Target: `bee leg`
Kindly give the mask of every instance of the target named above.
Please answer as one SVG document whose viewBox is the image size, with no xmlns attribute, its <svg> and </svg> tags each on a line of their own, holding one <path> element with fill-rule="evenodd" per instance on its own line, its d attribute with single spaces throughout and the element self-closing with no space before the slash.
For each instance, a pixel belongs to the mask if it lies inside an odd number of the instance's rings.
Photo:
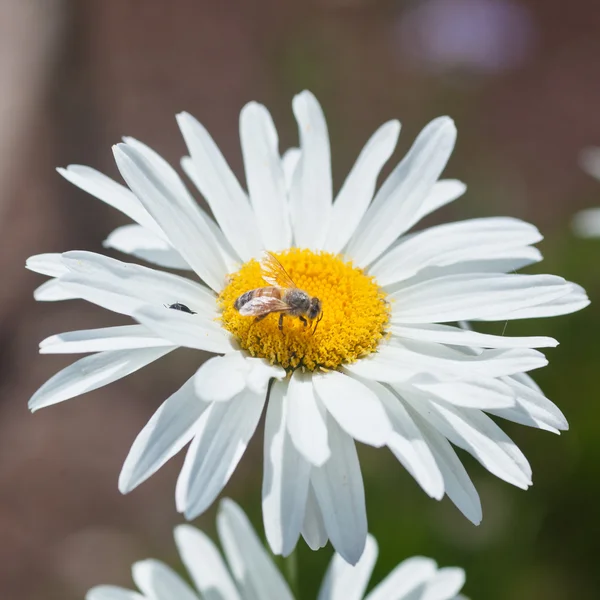
<svg viewBox="0 0 600 600">
<path fill-rule="evenodd" d="M 308 324 L 308 322 L 306 318 L 300 315 L 299 317 L 305 328 Z"/>
<path fill-rule="evenodd" d="M 281 313 L 279 317 L 278 327 L 281 332 L 283 329 L 283 325 L 284 313 Z"/>
<path fill-rule="evenodd" d="M 268 316 L 269 313 L 267 313 L 256 317 L 254 321 L 254 323 L 260 322 L 261 321 Z"/>
</svg>

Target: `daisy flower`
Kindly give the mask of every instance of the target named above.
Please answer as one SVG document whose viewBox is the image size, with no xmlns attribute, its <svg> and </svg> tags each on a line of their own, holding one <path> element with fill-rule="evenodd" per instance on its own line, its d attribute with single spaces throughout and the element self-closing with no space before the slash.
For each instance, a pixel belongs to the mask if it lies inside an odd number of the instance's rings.
<svg viewBox="0 0 600 600">
<path fill-rule="evenodd" d="M 590 208 L 577 212 L 573 220 L 573 228 L 576 234 L 582 237 L 600 237 L 600 208 Z M 590 175 L 600 181 L 600 148 L 592 147 L 586 149 L 581 153 L 580 160 L 581 167 Z"/>
<path fill-rule="evenodd" d="M 241 111 L 240 132 L 248 192 L 244 191 L 205 128 L 186 112 L 177 119 L 190 152 L 181 166 L 208 203 L 212 218 L 197 204 L 176 171 L 146 145 L 128 138 L 113 149 L 117 165 L 129 189 L 88 167 L 73 165 L 59 172 L 71 182 L 131 217 L 136 223 L 114 230 L 104 245 L 163 267 L 190 271 L 190 277 L 82 251 L 31 257 L 28 268 L 53 277 L 35 291 L 37 300 L 83 299 L 134 319 L 137 324 L 57 334 L 41 342 L 41 353 L 91 353 L 52 377 L 29 401 L 34 411 L 111 383 L 184 346 L 214 353 L 184 385 L 165 401 L 136 438 L 119 477 L 119 489 L 126 494 L 145 480 L 191 441 L 176 488 L 176 507 L 190 520 L 208 509 L 228 482 L 256 429 L 265 406 L 263 513 L 266 536 L 275 554 L 290 554 L 301 534 L 313 550 L 329 540 L 344 559 L 354 565 L 363 552 L 368 534 L 364 490 L 355 442 L 389 448 L 428 495 L 439 500 L 446 494 L 474 524 L 481 520 L 480 499 L 453 446 L 466 450 L 493 474 L 525 490 L 532 483 L 529 462 L 489 415 L 556 432 L 568 428 L 564 417 L 526 373 L 548 363 L 537 349 L 558 344 L 548 337 L 510 337 L 485 334 L 456 326 L 461 321 L 501 321 L 572 313 L 589 304 L 583 289 L 556 276 L 514 274 L 514 270 L 542 259 L 534 244 L 542 238 L 535 227 L 514 218 L 479 218 L 406 233 L 426 215 L 460 196 L 466 187 L 457 180 L 438 180 L 452 151 L 456 134 L 453 120 L 442 116 L 426 126 L 404 158 L 375 193 L 379 172 L 395 148 L 401 125 L 396 120 L 383 124 L 367 142 L 333 202 L 329 138 L 323 112 L 313 95 L 305 91 L 294 98 L 293 109 L 299 128 L 300 147 L 279 155 L 277 133 L 266 107 L 251 102 Z M 263 318 L 245 315 L 240 296 L 279 281 L 261 257 L 269 251 L 298 289 L 319 300 L 320 317 L 309 322 L 285 312 L 285 305 Z"/>
<path fill-rule="evenodd" d="M 285 580 L 265 550 L 242 509 L 230 499 L 223 499 L 221 503 L 217 520 L 217 529 L 227 564 L 210 538 L 193 526 L 182 525 L 175 528 L 174 537 L 181 559 L 196 589 L 192 589 L 175 571 L 162 562 L 150 559 L 134 563 L 132 570 L 133 579 L 140 593 L 113 586 L 97 586 L 87 593 L 86 600 L 196 600 L 216 598 L 220 600 L 238 600 L 242 598 L 261 600 L 293 600 L 294 596 Z M 369 534 L 363 555 L 355 566 L 351 566 L 336 553 L 331 561 L 318 595 L 319 600 L 467 600 L 458 594 L 466 581 L 463 569 L 454 567 L 438 569 L 434 560 L 423 557 L 412 557 L 402 562 L 368 594 L 364 596 L 378 553 L 376 540 Z"/>
</svg>

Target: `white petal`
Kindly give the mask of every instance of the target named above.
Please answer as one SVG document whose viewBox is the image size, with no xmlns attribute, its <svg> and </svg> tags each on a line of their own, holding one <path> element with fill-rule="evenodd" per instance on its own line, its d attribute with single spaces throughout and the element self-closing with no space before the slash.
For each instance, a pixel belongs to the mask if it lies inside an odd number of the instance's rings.
<svg viewBox="0 0 600 600">
<path fill-rule="evenodd" d="M 424 593 L 420 600 L 450 600 L 454 598 L 462 588 L 465 582 L 465 573 L 463 569 L 454 567 L 447 567 L 439 570 L 432 579 L 428 581 L 425 587 Z"/>
<path fill-rule="evenodd" d="M 231 352 L 232 346 L 227 333 L 215 323 L 201 318 L 200 316 L 156 306 L 146 306 L 134 312 L 132 316 L 142 324 L 159 336 L 169 340 L 178 345 L 218 353 L 224 353 Z"/>
<path fill-rule="evenodd" d="M 226 403 L 215 403 L 203 414 L 199 423 L 199 428 L 186 456 L 184 466 L 177 484 L 176 495 L 178 510 L 183 511 L 188 520 L 197 517 L 209 507 L 227 483 L 243 454 L 257 426 L 265 400 L 264 396 L 254 394 L 246 390 L 237 397 Z"/>
<path fill-rule="evenodd" d="M 73 184 L 87 192 L 114 208 L 118 210 L 139 224 L 152 230 L 158 234 L 162 233 L 160 228 L 135 195 L 129 189 L 96 170 L 90 167 L 81 165 L 69 165 L 66 169 L 58 168 L 57 170 L 62 176 Z"/>
<path fill-rule="evenodd" d="M 302 527 L 302 535 L 311 550 L 317 550 L 324 547 L 328 543 L 328 538 L 321 510 L 318 504 L 312 484 L 309 487 L 303 524 Z"/>
<path fill-rule="evenodd" d="M 600 237 L 600 208 L 589 208 L 576 213 L 573 219 L 572 224 L 573 229 L 577 235 L 585 238 Z"/>
<path fill-rule="evenodd" d="M 194 377 L 195 387 L 198 397 L 207 402 L 220 401 L 227 401 L 243 391 L 246 386 L 246 379 L 250 366 L 240 352 L 235 352 L 222 356 L 210 358 L 199 368 Z"/>
<path fill-rule="evenodd" d="M 299 370 L 295 370 L 290 379 L 287 394 L 288 409 L 287 422 L 287 428 L 293 443 L 300 453 L 313 465 L 321 466 L 329 459 L 330 453 L 325 415 L 325 411 L 320 407 L 314 394 L 311 375 L 303 373 Z"/>
<path fill-rule="evenodd" d="M 30 410 L 35 411 L 41 408 L 52 405 L 99 388 L 126 376 L 153 362 L 173 350 L 172 346 L 165 348 L 145 348 L 133 350 L 122 350 L 107 352 L 103 352 L 82 358 L 59 372 L 42 385 L 29 401 Z"/>
<path fill-rule="evenodd" d="M 335 253 L 341 252 L 356 230 L 372 199 L 379 174 L 383 166 L 394 151 L 400 131 L 400 123 L 396 121 L 391 121 L 381 126 L 371 137 L 361 152 L 338 194 L 333 205 L 331 223 L 325 244 L 323 249 Z"/>
<path fill-rule="evenodd" d="M 55 278 L 47 281 L 34 290 L 33 297 L 38 301 L 61 301 L 65 300 L 76 299 L 77 295 L 67 290 L 61 285 L 60 280 Z"/>
<path fill-rule="evenodd" d="M 293 109 L 298 125 L 301 153 L 290 191 L 290 204 L 295 246 L 319 250 L 325 241 L 329 227 L 332 208 L 332 187 L 330 147 L 326 121 L 321 108 L 315 97 L 309 91 L 304 91 L 293 98 Z"/>
<path fill-rule="evenodd" d="M 288 556 L 296 545 L 303 524 L 309 484 L 310 465 L 296 449 L 286 428 L 288 398 L 286 394 L 286 385 L 282 382 L 276 381 L 271 388 L 265 424 L 264 443 L 264 471 L 262 489 L 262 501 L 264 525 L 267 539 L 274 554 Z"/>
<path fill-rule="evenodd" d="M 421 596 L 412 596 L 411 592 L 421 589 L 425 582 L 435 575 L 437 564 L 431 559 L 417 556 L 408 559 L 397 565 L 393 571 L 366 596 L 365 600 L 415 600 L 418 598 L 420 600 Z"/>
<path fill-rule="evenodd" d="M 294 174 L 300 158 L 300 148 L 289 148 L 282 156 L 281 160 L 285 178 L 286 188 L 289 192 L 292 184 Z"/>
<path fill-rule="evenodd" d="M 202 401 L 195 395 L 193 382 L 191 378 L 177 391 L 164 401 L 138 435 L 131 448 L 119 476 L 119 490 L 124 494 L 129 492 L 146 480 L 159 469 L 191 440 L 194 434 L 197 421 L 208 407 L 208 403 Z"/>
<path fill-rule="evenodd" d="M 210 538 L 201 531 L 189 525 L 181 525 L 175 528 L 175 539 L 181 559 L 185 566 L 193 582 L 203 598 L 218 600 L 242 600 L 217 548 Z"/>
<path fill-rule="evenodd" d="M 515 407 L 498 409 L 488 411 L 493 415 L 531 427 L 535 427 L 556 433 L 568 429 L 568 423 L 565 417 L 558 407 L 545 397 L 539 389 L 533 389 L 527 385 L 528 376 L 521 374 L 501 379 L 505 385 L 509 386 L 515 395 Z"/>
<path fill-rule="evenodd" d="M 178 574 L 169 567 L 161 562 L 151 559 L 134 563 L 132 570 L 134 580 L 139 589 L 151 600 L 173 600 L 175 597 L 178 600 L 200 600 L 197 596 Z"/>
<path fill-rule="evenodd" d="M 407 230 L 427 215 L 444 206 L 452 202 L 461 196 L 466 192 L 466 185 L 461 181 L 454 179 L 444 179 L 436 182 L 419 209 L 412 222 L 406 229 Z"/>
<path fill-rule="evenodd" d="M 512 388 L 498 379 L 485 379 L 466 381 L 413 383 L 416 387 L 453 405 L 484 410 L 512 408 L 516 406 L 516 395 Z"/>
<path fill-rule="evenodd" d="M 441 433 L 453 443 L 469 452 L 487 469 L 498 477 L 522 489 L 527 489 L 531 484 L 531 468 L 526 458 L 514 443 L 492 420 L 479 410 L 460 408 L 414 395 L 414 390 L 408 393 L 405 387 L 403 396 L 410 401 L 411 405 Z"/>
<path fill-rule="evenodd" d="M 493 274 L 472 274 L 450 275 L 412 285 L 392 294 L 390 300 L 396 301 L 393 310 L 392 321 L 399 324 L 455 321 L 462 320 L 504 320 L 504 315 L 510 311 L 534 307 L 555 300 L 569 293 L 571 285 L 560 277 L 547 275 Z"/>
<path fill-rule="evenodd" d="M 130 325 L 86 330 L 82 330 L 62 333 L 51 336 L 40 342 L 40 354 L 48 354 L 81 353 L 157 347 L 174 346 L 171 342 L 161 339 L 146 328 L 140 325 Z"/>
<path fill-rule="evenodd" d="M 242 109 L 240 116 L 240 136 L 250 200 L 254 211 L 264 247 L 274 251 L 287 249 L 291 246 L 292 235 L 288 212 L 287 193 L 284 174 L 278 150 L 278 136 L 270 114 L 265 107 L 252 101 Z"/>
<path fill-rule="evenodd" d="M 418 426 L 432 453 L 442 474 L 444 481 L 444 489 L 450 499 L 464 515 L 468 519 L 476 525 L 479 525 L 482 519 L 482 510 L 479 496 L 464 467 L 447 439 L 432 427 L 413 410 L 407 405 L 408 410 Z"/>
<path fill-rule="evenodd" d="M 395 246 L 369 268 L 369 273 L 376 277 L 379 285 L 384 286 L 410 278 L 426 267 L 445 266 L 467 261 L 478 260 L 488 257 L 495 259 L 512 257 L 514 253 L 519 253 L 521 248 L 538 242 L 543 238 L 534 226 L 520 220 L 506 217 L 474 219 L 436 226 L 407 237 Z"/>
<path fill-rule="evenodd" d="M 229 499 L 222 500 L 217 520 L 217 529 L 231 570 L 238 584 L 239 589 L 243 590 L 244 600 L 293 600 L 293 597 L 284 579 L 269 557 L 253 529 L 248 519 L 239 506 Z"/>
<path fill-rule="evenodd" d="M 366 213 L 357 232 L 348 245 L 347 254 L 352 257 L 357 266 L 366 267 L 381 255 L 408 227 L 417 214 L 423 202 L 430 192 L 445 166 L 453 149 L 456 137 L 456 131 L 453 121 L 445 116 L 429 123 L 420 134 L 407 155 L 383 184 Z"/>
<path fill-rule="evenodd" d="M 181 256 L 170 244 L 150 230 L 138 225 L 125 225 L 114 230 L 103 243 L 104 247 L 111 248 L 136 257 L 156 265 L 167 268 L 189 270 L 190 267 Z"/>
<path fill-rule="evenodd" d="M 393 425 L 393 434 L 389 439 L 387 444 L 391 451 L 429 496 L 439 500 L 444 496 L 444 484 L 442 475 L 423 435 L 412 417 L 402 402 L 391 390 L 379 383 L 373 382 L 365 382 L 378 396 L 384 406 Z"/>
<path fill-rule="evenodd" d="M 593 177 L 600 179 L 600 149 L 596 147 L 589 147 L 582 150 L 580 154 L 579 161 L 581 168 Z"/>
<path fill-rule="evenodd" d="M 228 270 L 218 249 L 216 241 L 203 217 L 187 199 L 168 186 L 144 155 L 130 145 L 118 144 L 113 150 L 118 167 L 123 177 L 148 211 L 160 225 L 172 245 L 201 278 L 214 290 L 219 291 L 222 287 Z"/>
<path fill-rule="evenodd" d="M 235 176 L 208 132 L 197 120 L 187 113 L 179 113 L 176 118 L 190 153 L 195 172 L 194 181 L 209 205 L 215 218 L 232 246 L 244 261 L 259 256 L 262 247 L 255 217 L 247 197 Z"/>
<path fill-rule="evenodd" d="M 258 358 L 247 357 L 246 360 L 250 367 L 246 380 L 247 387 L 252 391 L 258 394 L 266 394 L 269 383 L 271 379 L 277 379 L 281 380 L 285 378 L 287 374 L 285 370 L 278 366 L 269 364 L 266 360 Z"/>
<path fill-rule="evenodd" d="M 27 259 L 26 264 L 26 268 L 34 272 L 53 277 L 58 277 L 69 271 L 64 264 L 60 253 L 47 253 L 32 256 Z"/>
<path fill-rule="evenodd" d="M 311 478 L 315 494 L 321 510 L 327 534 L 336 552 L 350 564 L 356 565 L 364 550 L 367 533 L 367 521 L 363 482 L 354 441 L 340 427 L 329 414 L 327 420 L 331 458 L 321 467 L 313 467 Z"/>
<path fill-rule="evenodd" d="M 356 440 L 376 447 L 380 447 L 386 444 L 392 432 L 392 427 L 389 419 L 377 395 L 359 381 L 336 371 L 325 373 L 316 373 L 312 378 L 315 391 L 329 412 L 343 429 Z"/>
<path fill-rule="evenodd" d="M 187 278 L 131 263 L 125 263 L 96 253 L 80 251 L 63 253 L 63 260 L 70 272 L 60 278 L 61 285 L 69 290 L 77 290 L 80 297 L 110 310 L 130 315 L 135 309 L 148 304 L 168 306 L 174 303 L 182 303 L 198 314 L 213 319 L 216 315 L 216 306 L 215 295 L 207 288 Z"/>
<path fill-rule="evenodd" d="M 557 346 L 558 342 L 552 338 L 546 337 L 515 337 L 485 334 L 466 330 L 448 325 L 434 324 L 402 325 L 397 324 L 391 326 L 391 332 L 398 337 L 416 340 L 463 346 L 472 346 L 484 348 L 530 348 L 553 347 Z"/>
<path fill-rule="evenodd" d="M 104 585 L 95 587 L 89 590 L 85 596 L 85 600 L 144 600 L 144 597 L 139 593 L 115 586 Z"/>
<path fill-rule="evenodd" d="M 318 595 L 318 600 L 362 600 L 377 558 L 378 552 L 377 544 L 373 536 L 368 534 L 364 552 L 355 567 L 350 565 L 336 553 L 330 563 Z"/>
</svg>

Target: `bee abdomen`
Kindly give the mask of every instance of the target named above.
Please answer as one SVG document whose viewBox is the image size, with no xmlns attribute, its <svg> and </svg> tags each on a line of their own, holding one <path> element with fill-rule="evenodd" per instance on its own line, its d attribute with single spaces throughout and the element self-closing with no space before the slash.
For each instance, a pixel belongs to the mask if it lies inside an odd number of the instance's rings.
<svg viewBox="0 0 600 600">
<path fill-rule="evenodd" d="M 251 290 L 246 292 L 237 298 L 234 303 L 234 308 L 239 311 L 247 302 L 251 300 L 254 294 L 254 290 Z"/>
</svg>

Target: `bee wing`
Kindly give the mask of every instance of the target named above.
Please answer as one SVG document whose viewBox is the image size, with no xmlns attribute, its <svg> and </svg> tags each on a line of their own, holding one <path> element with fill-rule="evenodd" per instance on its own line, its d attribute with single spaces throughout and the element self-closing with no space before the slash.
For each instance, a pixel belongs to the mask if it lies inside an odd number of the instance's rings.
<svg viewBox="0 0 600 600">
<path fill-rule="evenodd" d="M 239 313 L 243 316 L 263 316 L 273 312 L 285 312 L 290 310 L 290 306 L 278 298 L 266 296 L 254 297 L 240 308 Z"/>
<path fill-rule="evenodd" d="M 272 253 L 265 251 L 261 262 L 262 278 L 271 285 L 283 288 L 295 288 L 297 287 L 282 265 Z"/>
</svg>

